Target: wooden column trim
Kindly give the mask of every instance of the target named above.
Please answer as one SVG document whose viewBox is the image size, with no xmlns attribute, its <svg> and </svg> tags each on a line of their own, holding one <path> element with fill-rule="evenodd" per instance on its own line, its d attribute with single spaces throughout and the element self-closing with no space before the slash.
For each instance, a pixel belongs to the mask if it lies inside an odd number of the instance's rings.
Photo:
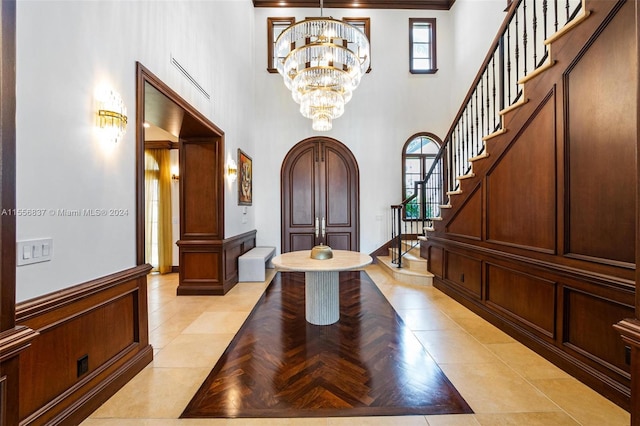
<svg viewBox="0 0 640 426">
<path fill-rule="evenodd" d="M 16 317 L 18 322 L 22 323 L 44 313 L 61 309 L 68 305 L 75 303 L 92 295 L 120 285 L 124 280 L 134 280 L 146 276 L 152 269 L 151 265 L 147 264 L 143 264 L 118 272 L 52 293 L 22 302 L 17 307 Z"/>
<path fill-rule="evenodd" d="M 638 292 L 638 285 L 640 278 L 640 185 L 636 185 L 636 247 L 635 251 L 636 265 L 635 278 L 635 318 L 626 319 L 614 325 L 614 327 L 621 335 L 624 342 L 631 347 L 630 361 L 631 383 L 630 409 L 631 417 L 630 426 L 640 426 L 640 319 L 640 292 Z M 635 6 L 635 21 L 636 47 L 638 55 L 636 55 L 636 139 L 637 143 L 636 156 L 637 154 L 636 164 L 640 164 L 640 141 L 638 137 L 640 134 L 640 67 L 637 59 L 640 54 L 640 6 L 636 1 Z M 637 175 L 636 182 L 640 182 L 640 168 L 637 168 Z"/>
<path fill-rule="evenodd" d="M 16 0 L 3 0 L 0 4 L 0 97 L 1 101 L 0 109 L 0 207 L 9 211 L 16 208 L 16 71 Z M 2 254 L 0 262 L 0 331 L 11 329 L 15 326 L 15 303 L 16 251 L 15 247 L 16 237 L 16 219 L 14 214 L 2 214 L 0 218 L 0 250 Z"/>
<path fill-rule="evenodd" d="M 0 362 L 4 362 L 8 359 L 19 355 L 20 352 L 30 346 L 31 342 L 39 333 L 28 327 L 22 326 L 17 326 L 12 329 L 3 331 L 0 335 Z"/>
<path fill-rule="evenodd" d="M 631 395 L 630 407 L 631 419 L 630 426 L 640 426 L 640 375 L 638 374 L 640 371 L 640 320 L 634 318 L 626 319 L 614 325 L 614 328 L 620 333 L 625 344 L 629 346 L 631 351 L 630 355 L 631 375 L 631 387 L 630 385 Z M 636 314 L 637 317 L 637 309 Z"/>
</svg>

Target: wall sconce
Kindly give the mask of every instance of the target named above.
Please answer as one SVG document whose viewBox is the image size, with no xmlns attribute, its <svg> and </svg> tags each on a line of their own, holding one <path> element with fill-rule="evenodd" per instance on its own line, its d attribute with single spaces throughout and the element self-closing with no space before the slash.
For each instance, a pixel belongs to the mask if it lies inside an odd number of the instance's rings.
<svg viewBox="0 0 640 426">
<path fill-rule="evenodd" d="M 172 166 L 171 169 L 171 178 L 174 182 L 178 182 L 179 180 L 179 171 L 178 167 L 174 166 Z"/>
<path fill-rule="evenodd" d="M 112 89 L 103 87 L 97 90 L 96 97 L 98 107 L 97 117 L 98 121 L 97 125 L 101 132 L 107 140 L 112 141 L 116 143 L 120 141 L 125 134 L 127 121 L 127 112 L 123 101 L 119 93 Z"/>
<path fill-rule="evenodd" d="M 237 166 L 236 162 L 232 159 L 228 157 L 227 164 L 227 177 L 230 182 L 234 182 L 236 180 L 237 176 Z"/>
</svg>

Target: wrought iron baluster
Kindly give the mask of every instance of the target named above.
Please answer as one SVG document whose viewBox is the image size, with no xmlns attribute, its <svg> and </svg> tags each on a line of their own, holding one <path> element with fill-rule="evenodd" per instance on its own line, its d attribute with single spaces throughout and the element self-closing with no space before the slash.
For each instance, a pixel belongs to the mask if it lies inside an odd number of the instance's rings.
<svg viewBox="0 0 640 426">
<path fill-rule="evenodd" d="M 491 118 L 490 97 L 490 92 L 491 88 L 490 83 L 490 68 L 487 68 L 486 75 L 486 134 L 490 134 L 490 124 L 492 117 Z M 493 58 L 492 61 L 493 63 Z"/>
<path fill-rule="evenodd" d="M 544 39 L 545 41 L 548 37 L 547 27 L 548 25 L 547 15 L 548 5 L 548 0 L 543 0 L 542 7 L 543 18 L 544 30 Z"/>
<path fill-rule="evenodd" d="M 528 35 L 527 26 L 527 4 L 526 0 L 522 0 L 523 20 L 522 26 L 523 28 L 523 72 L 522 76 L 527 76 L 527 62 L 528 58 L 527 53 L 527 45 L 528 41 L 527 39 Z"/>
<path fill-rule="evenodd" d="M 497 123 L 497 111 L 496 96 L 497 92 L 496 81 L 495 59 L 495 55 L 494 55 L 491 66 L 492 70 L 493 85 L 492 92 L 493 110 L 493 114 L 492 127 L 490 133 L 495 130 Z"/>
<path fill-rule="evenodd" d="M 477 145 L 478 139 L 480 135 L 480 123 L 479 119 L 478 100 L 478 90 L 476 87 L 475 96 L 475 137 L 472 138 L 469 156 L 465 159 L 465 163 L 467 163 L 469 158 L 475 156 L 475 148 Z M 469 170 L 470 166 L 465 164 L 465 174 L 467 174 Z"/>
<path fill-rule="evenodd" d="M 534 0 L 532 5 L 533 11 L 533 18 L 532 22 L 533 28 L 533 65 L 534 69 L 538 67 L 537 56 L 537 47 L 538 43 L 537 36 L 537 14 L 536 1 Z"/>
<path fill-rule="evenodd" d="M 517 97 L 518 89 L 517 82 L 521 76 L 519 70 L 520 45 L 519 32 L 519 20 L 517 11 L 516 10 L 515 19 L 515 79 L 516 95 Z M 511 99 L 510 102 L 511 104 Z"/>
<path fill-rule="evenodd" d="M 465 158 L 467 158 L 467 147 L 472 134 L 470 111 L 469 110 L 473 108 L 473 96 L 471 99 L 470 108 L 467 108 L 467 114 L 466 125 L 467 131 L 466 136 L 464 141 L 464 145 L 463 156 L 459 159 L 458 172 L 458 176 L 464 175 L 463 170 L 463 163 Z"/>
<path fill-rule="evenodd" d="M 511 46 L 510 36 L 511 28 L 509 25 L 507 28 L 507 49 L 506 53 L 507 61 L 507 77 L 506 81 L 507 95 L 506 101 L 504 98 L 502 108 L 503 109 L 509 105 L 511 100 Z"/>
<path fill-rule="evenodd" d="M 555 30 L 553 31 L 557 32 L 559 28 L 558 15 L 558 0 L 554 0 L 554 6 L 555 22 L 554 26 Z"/>
<path fill-rule="evenodd" d="M 461 126 L 462 133 L 461 137 L 459 141 L 460 151 L 460 155 L 456 159 L 456 161 L 454 165 L 455 169 L 455 173 L 453 177 L 455 179 L 459 175 L 459 165 L 460 159 L 464 153 L 462 152 L 465 139 L 467 138 L 466 133 L 467 135 L 467 122 L 466 118 L 467 110 L 465 109 L 462 117 Z M 457 182 L 456 179 L 452 182 Z M 451 185 L 457 185 L 456 183 Z"/>
</svg>

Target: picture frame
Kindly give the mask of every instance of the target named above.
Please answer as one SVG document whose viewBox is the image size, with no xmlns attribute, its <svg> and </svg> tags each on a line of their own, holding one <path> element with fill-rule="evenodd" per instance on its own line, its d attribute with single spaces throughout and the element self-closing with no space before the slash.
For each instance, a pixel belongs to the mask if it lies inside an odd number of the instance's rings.
<svg viewBox="0 0 640 426">
<path fill-rule="evenodd" d="M 238 205 L 252 205 L 252 192 L 253 188 L 252 181 L 252 159 L 244 152 L 240 149 L 238 149 L 238 156 L 237 160 L 238 168 Z"/>
</svg>

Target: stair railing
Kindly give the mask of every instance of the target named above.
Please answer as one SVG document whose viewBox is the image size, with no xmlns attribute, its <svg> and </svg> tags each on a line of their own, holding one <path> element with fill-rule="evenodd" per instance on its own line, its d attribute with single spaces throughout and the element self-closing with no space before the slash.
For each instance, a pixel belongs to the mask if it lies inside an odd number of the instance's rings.
<svg viewBox="0 0 640 426">
<path fill-rule="evenodd" d="M 413 196 L 392 207 L 392 262 L 401 267 L 403 253 L 403 241 L 408 233 L 418 236 L 423 235 L 425 229 L 432 229 L 433 220 L 439 219 L 441 207 L 448 207 L 448 195 L 459 190 L 459 180 L 470 175 L 472 161 L 485 155 L 484 137 L 502 129 L 502 111 L 518 102 L 524 102 L 521 86 L 522 79 L 544 64 L 549 56 L 549 48 L 544 42 L 576 16 L 583 6 L 584 0 L 513 0 L 505 18 L 478 73 L 471 86 L 429 170 L 422 181 L 416 182 Z M 408 206 L 417 205 L 418 217 L 407 216 Z M 407 232 L 407 226 L 412 228 Z"/>
<path fill-rule="evenodd" d="M 543 42 L 574 18 L 581 9 L 583 0 L 514 0 L 487 55 L 458 112 L 430 169 L 425 175 L 425 188 L 427 199 L 442 205 L 448 204 L 447 194 L 458 191 L 460 177 L 466 177 L 471 171 L 472 161 L 485 155 L 484 137 L 502 129 L 502 116 L 500 112 L 520 101 L 525 101 L 521 87 L 522 79 L 544 64 L 549 55 L 549 47 Z"/>
<path fill-rule="evenodd" d="M 392 205 L 391 224 L 392 233 L 391 246 L 391 262 L 399 268 L 402 268 L 402 259 L 404 255 L 419 244 L 419 237 L 424 235 L 424 230 L 426 226 L 430 226 L 429 211 L 434 207 L 428 202 L 424 188 L 425 181 L 414 182 L 414 191 L 411 196 L 398 205 Z"/>
</svg>

